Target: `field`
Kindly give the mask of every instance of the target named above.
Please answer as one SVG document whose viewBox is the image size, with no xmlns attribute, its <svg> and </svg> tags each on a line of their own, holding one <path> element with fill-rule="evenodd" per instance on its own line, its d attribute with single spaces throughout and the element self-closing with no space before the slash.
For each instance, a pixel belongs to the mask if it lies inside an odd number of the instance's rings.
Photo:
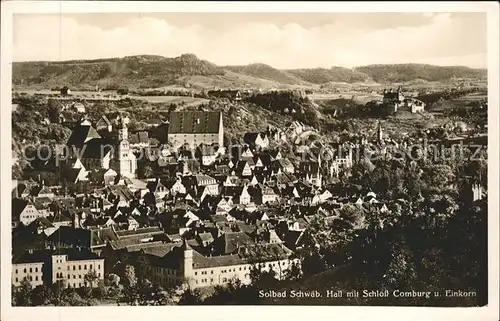
<svg viewBox="0 0 500 321">
<path fill-rule="evenodd" d="M 374 93 L 346 92 L 342 93 L 328 94 L 317 93 L 309 95 L 308 96 L 312 101 L 325 100 L 348 99 L 354 98 L 354 102 L 361 104 L 365 104 L 370 101 L 375 100 L 381 100 L 382 96 L 378 94 Z"/>
<path fill-rule="evenodd" d="M 202 98 L 197 98 L 185 96 L 128 96 L 131 98 L 146 101 L 150 103 L 166 103 L 183 104 L 183 103 L 187 106 L 195 106 L 206 103 L 210 100 Z"/>
<path fill-rule="evenodd" d="M 54 95 L 54 99 L 67 100 L 79 99 L 90 100 L 106 100 L 115 101 L 127 97 L 133 99 L 142 100 L 151 103 L 164 103 L 185 104 L 185 106 L 197 106 L 208 101 L 208 99 L 190 97 L 188 96 L 147 96 L 131 95 L 123 96 L 117 95 L 115 91 L 104 91 L 100 92 L 86 91 L 72 91 L 70 97 L 60 97 L 58 91 L 51 91 L 47 89 L 43 90 L 27 89 L 16 90 L 17 93 L 26 93 L 30 95 L 36 94 L 49 95 Z"/>
</svg>

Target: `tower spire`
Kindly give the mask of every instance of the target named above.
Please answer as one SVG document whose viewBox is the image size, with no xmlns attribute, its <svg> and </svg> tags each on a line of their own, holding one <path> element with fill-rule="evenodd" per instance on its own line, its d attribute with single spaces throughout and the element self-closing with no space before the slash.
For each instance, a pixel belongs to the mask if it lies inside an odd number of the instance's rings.
<svg viewBox="0 0 500 321">
<path fill-rule="evenodd" d="M 378 140 L 381 141 L 383 140 L 383 133 L 382 126 L 380 121 L 378 121 L 378 127 L 377 132 L 378 130 L 377 136 L 378 134 Z"/>
</svg>

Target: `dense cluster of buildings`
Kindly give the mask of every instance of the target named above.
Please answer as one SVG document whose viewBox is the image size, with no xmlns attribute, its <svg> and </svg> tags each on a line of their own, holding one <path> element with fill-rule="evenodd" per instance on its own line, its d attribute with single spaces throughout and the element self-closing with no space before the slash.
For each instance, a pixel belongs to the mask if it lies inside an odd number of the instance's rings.
<svg viewBox="0 0 500 321">
<path fill-rule="evenodd" d="M 103 116 L 94 126 L 85 118 L 74 129 L 68 140 L 65 153 L 60 156 L 60 185 L 50 186 L 42 181 L 16 182 L 13 193 L 12 211 L 13 235 L 13 284 L 18 285 L 25 278 L 36 284 L 50 284 L 65 278 L 69 287 L 85 286 L 85 274 L 93 269 L 101 279 L 108 273 L 122 273 L 125 265 L 132 264 L 141 275 L 166 287 L 171 287 L 187 282 L 196 287 L 223 284 L 234 278 L 250 282 L 250 269 L 255 266 L 275 272 L 277 278 L 283 277 L 289 268 L 300 263 L 290 255 L 308 239 L 305 231 L 314 214 L 325 213 L 325 219 L 335 219 L 329 214 L 348 203 L 371 204 L 384 210 L 372 195 L 366 203 L 363 196 L 353 198 L 325 183 L 328 177 L 334 176 L 342 166 L 352 166 L 352 153 L 326 160 L 317 152 L 304 150 L 285 157 L 277 147 L 288 139 L 295 145 L 309 129 L 296 121 L 283 131 L 270 128 L 263 132 L 242 134 L 244 143 L 237 146 L 224 146 L 222 116 L 220 112 L 189 111 L 172 113 L 166 132 L 168 147 L 157 153 L 143 153 L 152 148 L 144 137 L 145 144 L 131 146 L 126 116 L 112 121 Z M 86 187 L 68 192 L 68 186 Z M 139 174 L 144 168 L 150 168 L 151 172 Z"/>
</svg>

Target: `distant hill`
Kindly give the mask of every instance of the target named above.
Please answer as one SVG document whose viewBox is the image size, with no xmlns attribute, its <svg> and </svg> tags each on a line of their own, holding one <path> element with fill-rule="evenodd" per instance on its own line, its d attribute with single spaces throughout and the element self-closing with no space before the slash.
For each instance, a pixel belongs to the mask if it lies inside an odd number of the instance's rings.
<svg viewBox="0 0 500 321">
<path fill-rule="evenodd" d="M 119 58 L 92 60 L 81 60 L 57 62 L 22 62 L 13 64 L 13 84 L 18 85 L 24 85 L 43 84 L 51 86 L 74 85 L 87 85 L 94 86 L 99 82 L 101 87 L 157 87 L 175 83 L 176 79 L 183 76 L 192 76 L 196 75 L 207 76 L 225 75 L 225 70 L 207 61 L 198 59 L 195 55 L 185 54 L 175 58 L 167 58 L 159 56 L 144 55 Z"/>
<path fill-rule="evenodd" d="M 237 73 L 260 78 L 272 81 L 283 84 L 303 84 L 307 82 L 300 78 L 287 71 L 279 70 L 265 64 L 252 64 L 244 66 L 227 66 L 223 68 Z"/>
<path fill-rule="evenodd" d="M 280 70 L 264 64 L 252 64 L 244 66 L 219 66 L 190 54 L 184 54 L 174 58 L 150 55 L 143 55 L 115 58 L 88 60 L 77 60 L 57 62 L 13 62 L 13 86 L 45 88 L 61 87 L 65 85 L 75 88 L 93 88 L 98 84 L 101 89 L 134 88 L 154 88 L 172 86 L 190 87 L 196 89 L 217 87 L 258 88 L 291 87 L 295 86 L 306 87 L 336 83 L 387 83 L 417 81 L 422 82 L 447 81 L 458 78 L 466 78 L 485 79 L 486 69 L 473 69 L 459 66 L 445 67 L 417 64 L 385 65 L 370 65 L 351 69 L 341 67 Z"/>
<path fill-rule="evenodd" d="M 296 76 L 305 81 L 315 84 L 323 84 L 331 82 L 344 82 L 349 83 L 362 82 L 370 80 L 370 77 L 366 74 L 351 69 L 340 67 L 333 67 L 329 69 L 322 68 L 306 69 L 298 69 L 288 70 L 289 73 Z"/>
<path fill-rule="evenodd" d="M 446 81 L 455 78 L 477 78 L 481 79 L 486 77 L 487 73 L 486 69 L 474 69 L 462 66 L 438 66 L 423 64 L 387 64 L 383 65 L 369 65 L 355 68 L 354 70 L 367 75 L 377 82 L 383 83 L 392 82 L 404 82 L 418 79 L 428 81 Z"/>
</svg>

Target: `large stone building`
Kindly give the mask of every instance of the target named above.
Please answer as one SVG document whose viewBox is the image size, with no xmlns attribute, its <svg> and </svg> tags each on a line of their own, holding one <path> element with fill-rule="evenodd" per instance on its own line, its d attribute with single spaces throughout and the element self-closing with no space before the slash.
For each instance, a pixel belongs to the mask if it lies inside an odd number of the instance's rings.
<svg viewBox="0 0 500 321">
<path fill-rule="evenodd" d="M 389 108 L 394 112 L 397 112 L 399 108 L 403 106 L 405 98 L 400 87 L 395 91 L 391 90 L 393 89 L 385 90 L 384 89 L 383 96 L 383 104 Z"/>
<path fill-rule="evenodd" d="M 42 250 L 28 250 L 18 257 L 13 259 L 12 268 L 12 285 L 19 286 L 23 280 L 29 280 L 33 287 L 39 285 L 49 285 L 63 279 L 68 287 L 76 288 L 81 287 L 86 285 L 85 275 L 94 270 L 97 279 L 93 285 L 87 284 L 87 286 L 97 286 L 97 280 L 104 280 L 104 259 L 87 250 L 67 248 L 67 249 L 52 250 L 48 249 Z"/>
<path fill-rule="evenodd" d="M 240 280 L 244 285 L 251 282 L 250 273 L 252 269 L 257 268 L 262 271 L 274 270 L 276 278 L 280 279 L 284 277 L 287 270 L 299 263 L 298 259 L 292 259 L 292 251 L 282 244 L 244 244 L 245 238 L 237 238 L 227 235 L 220 238 L 228 240 L 223 247 L 224 254 L 214 255 L 209 255 L 199 252 L 211 246 L 204 245 L 195 249 L 188 242 L 178 243 L 167 243 L 160 241 L 131 245 L 128 240 L 111 241 L 106 250 L 107 266 L 111 266 L 117 261 L 134 266 L 137 274 L 143 276 L 152 282 L 157 283 L 166 288 L 171 288 L 186 283 L 192 288 L 198 288 L 226 284 L 235 279 Z M 211 236 L 210 232 L 205 234 Z"/>
<path fill-rule="evenodd" d="M 172 146 L 175 149 L 185 146 L 194 149 L 201 144 L 209 145 L 216 144 L 223 147 L 223 140 L 224 134 L 222 113 L 220 112 L 192 111 L 186 111 L 182 112 L 171 112 L 168 130 L 168 141 Z"/>
</svg>

